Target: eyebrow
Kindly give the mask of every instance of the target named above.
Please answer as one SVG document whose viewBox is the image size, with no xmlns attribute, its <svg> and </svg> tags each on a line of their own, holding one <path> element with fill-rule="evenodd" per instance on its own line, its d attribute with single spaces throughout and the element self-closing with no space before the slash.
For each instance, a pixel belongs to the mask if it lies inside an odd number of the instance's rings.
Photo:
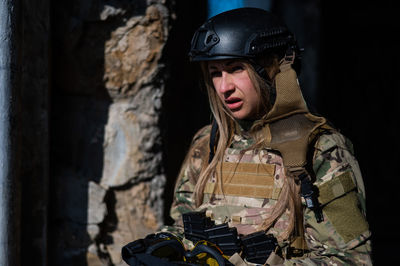
<svg viewBox="0 0 400 266">
<path fill-rule="evenodd" d="M 228 67 L 237 61 L 235 60 L 230 60 L 223 64 L 224 67 Z M 209 65 L 208 68 L 211 69 L 217 69 L 217 67 L 213 65 Z"/>
</svg>

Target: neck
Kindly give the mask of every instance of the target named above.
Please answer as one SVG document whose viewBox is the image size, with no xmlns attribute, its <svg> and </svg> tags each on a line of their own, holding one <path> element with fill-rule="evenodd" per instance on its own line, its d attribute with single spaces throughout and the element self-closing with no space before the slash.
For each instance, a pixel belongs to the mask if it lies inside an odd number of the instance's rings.
<svg viewBox="0 0 400 266">
<path fill-rule="evenodd" d="M 254 123 L 255 120 L 248 119 L 245 119 L 241 120 L 236 120 L 240 127 L 241 131 L 247 131 L 245 132 L 249 131 Z"/>
</svg>

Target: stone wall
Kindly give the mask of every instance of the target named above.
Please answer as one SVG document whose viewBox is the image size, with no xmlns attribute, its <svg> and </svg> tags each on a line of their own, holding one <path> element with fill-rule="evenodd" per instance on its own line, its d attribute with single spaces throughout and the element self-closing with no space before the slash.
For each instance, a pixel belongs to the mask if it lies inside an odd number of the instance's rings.
<svg viewBox="0 0 400 266">
<path fill-rule="evenodd" d="M 164 89 L 165 70 L 160 60 L 169 32 L 170 9 L 163 0 L 138 1 L 75 1 L 55 5 L 52 10 L 53 40 L 53 78 L 51 130 L 51 185 L 53 189 L 51 193 L 50 240 L 50 265 L 124 265 L 120 256 L 121 247 L 131 241 L 155 231 L 163 222 L 163 193 L 166 180 L 162 164 L 162 143 L 159 123 Z"/>
</svg>

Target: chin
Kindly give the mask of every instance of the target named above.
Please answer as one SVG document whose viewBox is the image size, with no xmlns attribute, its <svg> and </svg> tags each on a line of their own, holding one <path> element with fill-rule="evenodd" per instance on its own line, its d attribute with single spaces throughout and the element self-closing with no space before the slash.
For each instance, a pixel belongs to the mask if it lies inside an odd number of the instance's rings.
<svg viewBox="0 0 400 266">
<path fill-rule="evenodd" d="M 233 113 L 233 117 L 237 120 L 243 120 L 248 119 L 248 115 L 244 114 L 237 114 Z"/>
</svg>

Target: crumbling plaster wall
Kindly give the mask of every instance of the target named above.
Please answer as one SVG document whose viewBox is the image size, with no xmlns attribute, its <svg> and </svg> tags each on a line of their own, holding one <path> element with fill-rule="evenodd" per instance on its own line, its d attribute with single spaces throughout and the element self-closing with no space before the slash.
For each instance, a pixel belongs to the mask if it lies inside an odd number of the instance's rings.
<svg viewBox="0 0 400 266">
<path fill-rule="evenodd" d="M 121 247 L 126 243 L 155 231 L 163 222 L 163 195 L 166 179 L 162 165 L 162 148 L 160 128 L 160 115 L 164 90 L 164 67 L 160 60 L 168 36 L 171 10 L 165 0 L 130 1 L 126 0 L 112 1 L 71 1 L 67 4 L 59 4 L 52 9 L 54 55 L 53 60 L 54 72 L 53 76 L 51 142 L 51 186 L 56 189 L 51 194 L 52 201 L 51 205 L 50 232 L 51 237 L 50 262 L 54 265 L 118 265 L 124 265 L 120 255 Z"/>
</svg>

